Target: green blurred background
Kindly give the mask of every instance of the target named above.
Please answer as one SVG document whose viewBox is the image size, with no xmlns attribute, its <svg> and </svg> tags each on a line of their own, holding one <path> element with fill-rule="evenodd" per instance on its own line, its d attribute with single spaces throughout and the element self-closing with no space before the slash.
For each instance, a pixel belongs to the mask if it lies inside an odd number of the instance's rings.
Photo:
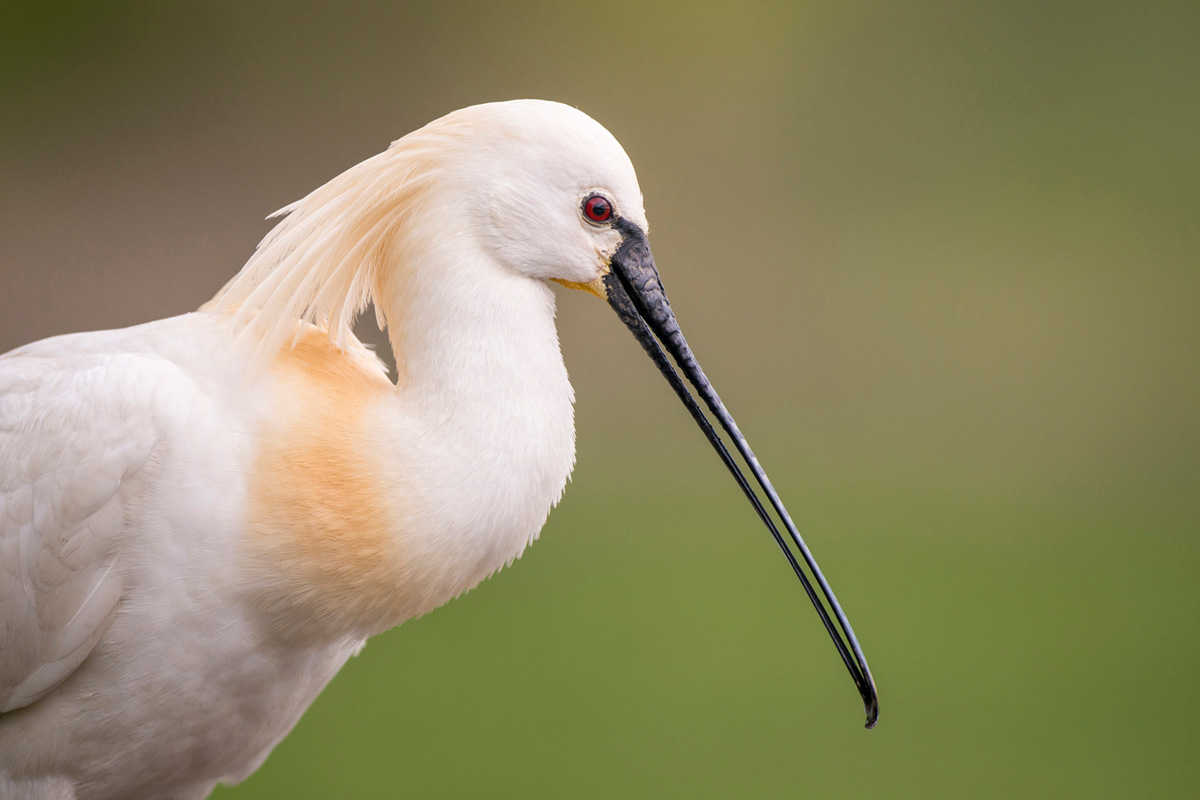
<svg viewBox="0 0 1200 800">
<path fill-rule="evenodd" d="M 429 120 L 472 102 L 536 96 L 577 105 L 614 131 L 640 171 L 657 259 L 691 342 L 784 496 L 853 621 L 878 680 L 883 706 L 879 728 L 864 732 L 858 697 L 794 578 L 681 407 L 604 303 L 564 291 L 559 312 L 564 354 L 577 391 L 579 467 L 538 543 L 512 568 L 439 611 L 377 638 L 343 671 L 256 775 L 216 798 L 397 797 L 1184 796 L 1196 791 L 1200 652 L 1200 317 L 1200 7 L 1195 3 L 537 3 L 407 4 L 2 2 L 0 12 L 0 351 L 54 333 L 131 324 L 196 308 L 235 272 L 270 226 L 263 217 Z"/>
</svg>

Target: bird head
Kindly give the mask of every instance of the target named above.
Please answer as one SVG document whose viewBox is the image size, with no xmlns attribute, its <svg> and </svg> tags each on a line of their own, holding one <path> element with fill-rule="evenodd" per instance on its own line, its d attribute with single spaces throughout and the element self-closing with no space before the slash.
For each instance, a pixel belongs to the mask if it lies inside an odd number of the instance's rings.
<svg viewBox="0 0 1200 800">
<path fill-rule="evenodd" d="M 641 193 L 634 168 L 620 144 L 604 127 L 576 108 L 547 101 L 523 100 L 479 105 L 451 113 L 414 134 L 436 141 L 439 153 L 438 195 L 444 208 L 456 203 L 477 243 L 501 265 L 521 275 L 581 287 L 592 286 L 608 272 L 610 260 L 625 239 L 617 221 L 645 232 L 647 226 Z"/>
</svg>

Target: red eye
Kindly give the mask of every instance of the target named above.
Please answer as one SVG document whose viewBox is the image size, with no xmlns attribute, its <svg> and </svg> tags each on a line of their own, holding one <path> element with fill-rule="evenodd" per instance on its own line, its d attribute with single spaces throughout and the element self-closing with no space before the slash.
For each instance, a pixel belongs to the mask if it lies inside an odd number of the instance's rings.
<svg viewBox="0 0 1200 800">
<path fill-rule="evenodd" d="M 587 219 L 596 223 L 603 223 L 608 221 L 612 218 L 613 212 L 612 204 L 608 199 L 601 195 L 592 195 L 585 200 L 583 206 L 583 212 Z"/>
</svg>

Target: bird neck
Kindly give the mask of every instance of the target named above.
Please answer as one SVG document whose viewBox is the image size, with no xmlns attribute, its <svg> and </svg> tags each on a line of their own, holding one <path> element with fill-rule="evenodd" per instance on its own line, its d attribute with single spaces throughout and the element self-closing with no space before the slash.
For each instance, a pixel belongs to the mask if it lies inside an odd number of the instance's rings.
<svg viewBox="0 0 1200 800">
<path fill-rule="evenodd" d="M 399 374 L 393 403 L 380 427 L 386 444 L 384 462 L 409 495 L 400 539 L 408 584 L 424 589 L 406 597 L 405 617 L 425 612 L 468 589 L 517 557 L 538 534 L 549 512 L 560 497 L 574 462 L 573 394 L 561 356 L 554 320 L 555 298 L 546 282 L 515 274 L 465 242 L 447 241 L 410 253 L 397 281 L 379 287 Z"/>
<path fill-rule="evenodd" d="M 568 388 L 554 323 L 555 297 L 545 282 L 519 275 L 505 268 L 469 242 L 446 240 L 430 243 L 411 236 L 401 252 L 401 263 L 378 281 L 373 294 L 387 324 L 388 336 L 397 367 L 397 392 L 409 401 L 493 404 L 506 398 L 500 393 L 529 391 L 537 379 L 552 379 L 556 389 Z"/>
</svg>

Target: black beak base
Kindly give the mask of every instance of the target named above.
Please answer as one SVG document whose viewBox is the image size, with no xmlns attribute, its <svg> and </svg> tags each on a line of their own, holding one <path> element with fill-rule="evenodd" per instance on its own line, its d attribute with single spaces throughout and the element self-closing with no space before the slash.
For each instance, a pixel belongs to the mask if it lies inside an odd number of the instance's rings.
<svg viewBox="0 0 1200 800">
<path fill-rule="evenodd" d="M 795 571 L 844 662 L 864 702 L 867 728 L 874 728 L 878 718 L 878 699 L 874 681 L 852 628 L 808 548 L 745 439 L 701 369 L 682 334 L 663 287 L 644 233 L 628 220 L 618 219 L 613 226 L 625 236 L 623 242 L 611 259 L 611 270 L 603 280 L 608 302 L 633 333 L 694 418 L 759 515 Z M 715 429 L 668 359 L 667 351 L 735 446 L 790 537 L 821 591 L 819 597 L 798 559 Z"/>
</svg>

